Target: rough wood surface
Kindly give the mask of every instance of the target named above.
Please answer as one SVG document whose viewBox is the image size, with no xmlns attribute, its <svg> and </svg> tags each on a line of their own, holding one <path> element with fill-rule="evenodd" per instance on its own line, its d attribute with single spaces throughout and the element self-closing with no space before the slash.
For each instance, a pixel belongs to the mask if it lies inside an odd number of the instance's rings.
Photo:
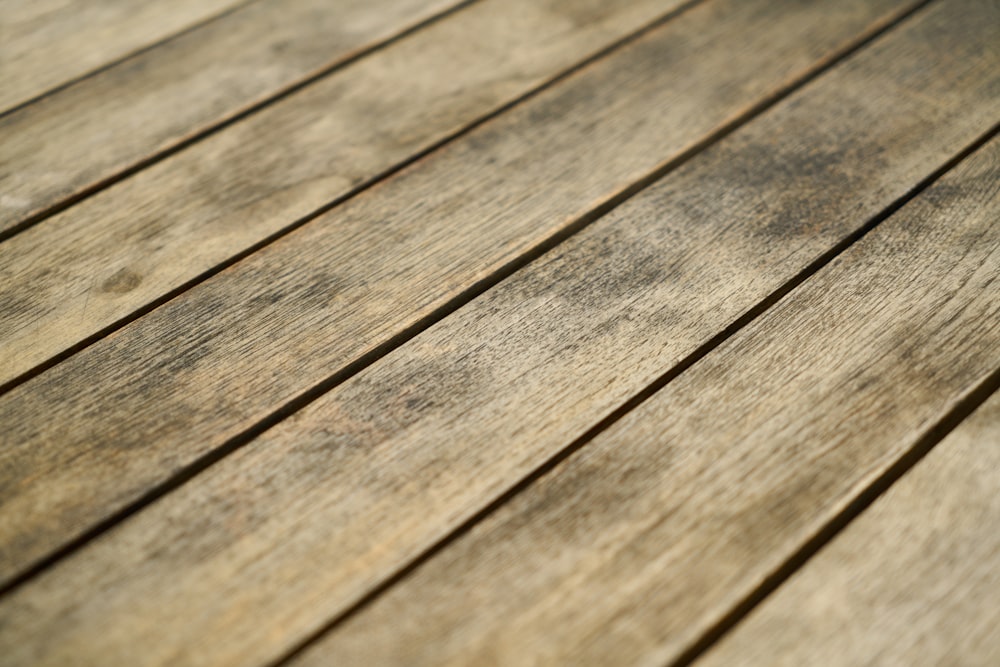
<svg viewBox="0 0 1000 667">
<path fill-rule="evenodd" d="M 995 141 L 916 202 L 882 224 L 766 313 L 397 585 L 291 662 L 296 667 L 328 665 L 666 665 L 676 658 L 790 556 L 1000 364 L 1000 141 Z M 824 665 L 843 652 L 842 634 L 820 649 Z M 461 473 L 482 476 L 479 465 Z M 806 636 L 802 651 L 814 648 Z M 946 3 L 958 10 L 969 3 Z"/>
<path fill-rule="evenodd" d="M 1000 396 L 995 395 L 964 422 L 768 599 L 698 663 L 698 667 L 749 665 L 806 665 L 822 656 L 825 665 L 870 665 L 991 667 L 1000 664 Z M 1000 169 L 994 169 L 994 179 L 1000 179 Z M 992 287 L 994 298 L 1000 298 L 996 286 Z"/>
<path fill-rule="evenodd" d="M 363 355 L 377 353 L 386 341 L 673 157 L 802 74 L 884 19 L 884 12 L 870 13 L 875 3 L 857 0 L 833 15 L 813 3 L 729 0 L 701 6 L 434 154 L 0 398 L 0 497 L 0 580 L 4 580 L 248 428 Z M 898 146 L 906 156 L 884 173 L 887 189 L 895 193 L 979 130 L 993 80 L 973 58 L 936 63 L 923 87 L 944 97 L 960 86 L 962 101 L 933 107 L 914 97 L 901 99 Z M 127 272 L 103 285 L 109 292 L 135 285 Z M 974 29 L 959 53 L 981 46 Z M 873 77 L 883 89 L 894 90 L 888 77 Z"/>
<path fill-rule="evenodd" d="M 57 204 L 112 177 L 300 81 L 457 4 L 458 0 L 265 0 L 249 3 L 218 19 L 0 118 L 0 234 L 11 231 Z M 177 4 L 172 0 L 144 3 L 172 15 Z M 143 209 L 133 204 L 121 213 L 138 216 Z"/>
<path fill-rule="evenodd" d="M 596 6 L 593 0 L 564 0 L 542 3 L 535 0 L 498 0 L 479 3 L 371 56 L 264 111 L 0 245 L 0 301 L 7 316 L 0 323 L 0 385 L 106 327 L 360 185 L 650 21 L 679 2 L 617 0 Z M 47 151 L 51 160 L 65 158 L 66 142 L 56 142 Z M 101 95 L 105 103 L 118 103 L 114 96 Z"/>
<path fill-rule="evenodd" d="M 14 664 L 58 664 L 68 656 L 99 656 L 104 664 L 127 664 L 139 646 L 145 663 L 252 664 L 280 655 L 617 406 L 907 189 L 983 125 L 1000 75 L 987 63 L 971 64 L 988 33 L 977 19 L 975 2 L 963 2 L 955 14 L 932 12 L 881 41 L 543 258 L 196 478 L 19 589 L 0 604 L 0 646 L 8 647 Z M 434 606 L 398 623 L 399 632 L 409 632 Z M 616 502 L 611 494 L 594 504 L 594 517 Z M 259 618 L 269 618 L 268 633 L 260 632 Z M 464 601 L 478 599 L 473 585 Z M 946 50 L 956 58 L 934 58 Z"/>
<path fill-rule="evenodd" d="M 1 0 L 0 5 L 0 113 L 58 86 L 214 16 L 247 0 L 171 0 L 167 2 L 147 0 Z"/>
</svg>

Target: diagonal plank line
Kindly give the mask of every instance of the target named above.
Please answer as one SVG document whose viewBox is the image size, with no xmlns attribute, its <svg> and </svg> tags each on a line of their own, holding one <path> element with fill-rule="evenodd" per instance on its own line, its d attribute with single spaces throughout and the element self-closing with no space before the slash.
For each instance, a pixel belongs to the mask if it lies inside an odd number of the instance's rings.
<svg viewBox="0 0 1000 667">
<path fill-rule="evenodd" d="M 437 21 L 443 20 L 480 0 L 463 0 L 380 41 L 376 41 L 347 54 L 324 67 L 291 84 L 276 89 L 259 101 L 220 119 L 169 147 L 146 157 L 128 167 L 92 184 L 49 207 L 0 232 L 0 243 L 50 217 L 139 172 L 242 120 L 255 113 L 281 101 L 323 78 L 349 66 L 365 57 L 389 47 Z M 92 75 L 119 63 L 114 63 L 86 75 Z M 253 0 L 229 11 L 240 9 L 259 0 Z M 133 57 L 150 49 L 144 49 L 129 56 Z M 177 38 L 189 31 L 173 35 L 171 39 Z M 12 111 L 18 108 L 0 114 L 0 118 Z M 703 0 L 691 0 L 693 5 Z M 0 387 L 1 394 L 7 387 Z"/>
<path fill-rule="evenodd" d="M 640 29 L 628 34 L 568 68 L 436 141 L 400 162 L 378 173 L 320 207 L 162 295 L 124 317 L 112 323 L 32 368 L 0 385 L 0 396 L 67 359 L 103 338 L 142 317 L 187 291 L 284 237 L 347 201 L 357 196 L 436 151 L 471 132 L 514 107 L 546 91 L 612 53 L 638 40 L 699 4 L 705 0 L 688 0 Z M 195 142 L 194 138 L 158 158 L 134 167 L 127 175 L 131 175 L 150 165 L 175 153 Z M 81 197 L 71 202 L 63 202 L 58 210 L 49 211 L 29 224 L 40 222 L 41 218 L 61 211 L 86 197 Z M 0 242 L 25 228 L 20 225 L 5 232 L 0 232 Z M 931 2 L 927 0 L 915 9 Z M 96 194 L 98 188 L 86 195 Z"/>
<path fill-rule="evenodd" d="M 0 597 L 19 587 L 52 565 L 116 525 L 184 484 L 332 389 L 363 370 L 551 250 L 709 146 L 749 123 L 779 102 L 808 84 L 928 6 L 932 0 L 925 0 L 902 14 L 878 24 L 859 36 L 842 50 L 817 61 L 805 75 L 753 105 L 745 114 L 705 137 L 674 158 L 622 190 L 492 273 L 469 286 L 449 301 L 320 382 L 291 399 L 250 427 L 188 465 L 9 580 L 0 590 Z M 275 664 L 280 664 L 313 642 L 327 630 L 352 615 L 499 506 L 521 491 L 653 393 L 812 274 L 864 233 L 907 202 L 970 151 L 970 147 L 909 191 L 878 216 L 817 260 L 780 290 L 714 337 L 652 385 L 561 451 L 531 474 L 387 579 Z M 700 1 L 693 0 L 560 75 L 542 87 L 547 88 L 617 48 L 647 33 Z M 143 314 L 166 302 L 172 295 L 143 310 Z M 540 88 L 512 102 L 509 106 L 540 92 Z"/>
<path fill-rule="evenodd" d="M 306 639 L 286 655 L 267 667 L 277 667 L 291 660 L 327 633 L 374 602 L 381 594 L 400 582 L 511 499 L 526 490 L 616 422 L 650 398 L 677 377 L 770 308 L 782 298 L 822 269 L 838 256 L 1000 132 L 998 123 L 856 231 L 819 257 L 790 280 L 671 368 L 640 392 L 624 403 L 517 483 L 432 545 Z M 1000 384 L 1000 369 L 996 370 L 950 414 L 929 430 L 927 435 L 904 458 L 909 464 L 899 461 L 883 477 L 887 478 L 885 489 L 901 475 L 992 393 Z M 783 567 L 770 588 L 761 587 L 760 598 L 752 597 L 733 611 L 730 623 L 720 622 L 706 637 L 704 646 L 701 641 L 669 667 L 679 667 L 689 664 L 797 568 L 801 562 L 786 572 Z M 803 548 L 803 561 L 814 553 L 854 516 L 870 504 L 884 488 L 868 499 L 865 494 L 857 500 L 864 503 L 844 520 L 843 525 L 834 525 L 831 532 L 822 539 L 808 552 Z M 872 488 L 882 483 L 881 477 Z M 915 451 L 920 453 L 910 460 Z"/>
<path fill-rule="evenodd" d="M 245 0 L 214 14 L 197 21 L 173 33 L 164 36 L 148 44 L 125 53 L 99 66 L 64 81 L 46 90 L 16 104 L 0 111 L 0 119 L 12 114 L 85 80 L 117 66 L 126 61 L 155 49 L 227 16 L 262 0 Z M 9 235 L 5 233 L 0 240 L 5 238 Z"/>
<path fill-rule="evenodd" d="M 667 667 L 688 667 L 730 631 L 758 605 L 777 589 L 894 484 L 898 480 L 925 457 L 944 438 L 993 394 L 1000 389 L 1000 368 L 996 368 L 962 398 L 956 406 L 928 429 L 909 449 L 845 507 L 824 525 L 782 564 L 770 574 L 753 590 L 736 604 L 703 635 Z"/>
</svg>

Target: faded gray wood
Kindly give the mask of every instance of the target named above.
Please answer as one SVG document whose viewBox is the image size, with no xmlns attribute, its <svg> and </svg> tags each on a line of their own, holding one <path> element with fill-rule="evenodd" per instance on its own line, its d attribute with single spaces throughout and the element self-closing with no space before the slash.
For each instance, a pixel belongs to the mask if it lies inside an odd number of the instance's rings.
<svg viewBox="0 0 1000 667">
<path fill-rule="evenodd" d="M 587 445 L 291 663 L 296 667 L 328 665 L 668 665 L 784 562 L 1000 364 L 1000 140 L 996 140 L 915 203 L 901 210 L 770 310 Z M 845 656 L 842 634 L 816 648 L 803 636 L 801 656 L 817 648 L 824 664 L 837 664 L 833 656 Z M 304 414 L 296 433 L 283 442 L 309 442 L 315 457 L 325 438 L 307 436 Z M 411 523 L 427 516 L 427 501 L 395 492 L 394 499 L 414 504 Z M 343 540 L 330 531 L 327 558 L 341 557 Z M 336 417 L 322 422 L 314 410 L 309 425 L 338 428 Z M 739 646 L 714 664 L 738 664 Z M 368 516 L 355 515 L 343 523 L 360 527 Z M 483 477 L 482 464 L 458 474 Z M 944 3 L 957 12 L 970 3 Z"/>
<path fill-rule="evenodd" d="M 824 665 L 876 665 L 992 667 L 1000 663 L 1000 410 L 999 393 L 986 402 L 838 536 L 696 664 L 703 667 L 714 665 L 808 665 L 822 655 Z"/>
<path fill-rule="evenodd" d="M 276 94 L 455 5 L 459 0 L 262 0 L 245 4 L 232 12 L 0 118 L 0 232 L 8 232 L 72 196 L 89 189 Z M 179 5 L 194 5 L 190 0 L 141 3 L 165 16 L 173 16 Z M 46 15 L 38 19 L 43 31 L 53 30 Z M 135 206 L 121 212 L 134 217 L 143 210 Z M 102 38 L 89 32 L 84 35 L 88 41 Z M 93 223 L 95 234 L 104 232 L 100 224 Z M 141 26 L 149 18 L 137 17 Z M 137 3 L 115 2 L 126 7 Z"/>
<path fill-rule="evenodd" d="M 0 5 L 0 112 L 27 101 L 53 88 L 199 23 L 247 0 L 172 0 L 166 2 L 151 0 L 1 0 Z"/>
<path fill-rule="evenodd" d="M 565 0 L 543 3 L 534 0 L 484 1 L 422 30 L 160 164 L 0 245 L 0 363 L 0 386 L 112 324 L 359 186 L 652 20 L 679 2 L 615 0 L 595 7 L 593 0 Z M 68 142 L 54 142 L 47 152 L 50 160 L 65 160 Z M 97 98 L 116 105 L 118 96 L 106 91 Z M 898 2 L 882 2 L 880 8 L 906 5 Z M 24 150 L 35 156 L 39 147 L 26 145 Z M 362 2 L 355 11 L 375 12 Z"/>
<path fill-rule="evenodd" d="M 989 93 L 1000 80 L 997 68 L 973 58 L 989 35 L 972 1 L 922 15 L 693 161 L 547 255 L 185 485 L 0 601 L 0 643 L 15 664 L 58 664 L 69 656 L 99 656 L 103 664 L 129 663 L 132 647 L 142 646 L 143 663 L 250 664 L 272 660 L 337 614 L 653 380 L 911 186 L 986 123 L 993 109 Z M 402 637 L 442 610 L 431 604 L 394 625 Z M 628 508 L 609 492 L 589 509 L 598 520 L 608 507 Z M 476 580 L 455 578 L 471 584 L 462 602 L 480 609 Z M 503 558 L 482 551 L 484 564 Z M 589 544 L 596 533 L 579 535 Z"/>
<path fill-rule="evenodd" d="M 813 3 L 728 0 L 701 6 L 413 166 L 0 398 L 0 545 L 0 581 L 6 579 L 327 378 L 378 347 L 465 290 L 741 114 L 885 20 L 885 11 L 870 15 L 871 3 L 859 0 L 834 14 Z M 951 95 L 957 81 L 966 100 L 935 109 L 910 98 L 913 117 L 900 126 L 920 155 L 895 165 L 886 187 L 896 193 L 917 175 L 979 130 L 993 80 L 974 58 L 940 64 L 924 89 Z M 102 285 L 110 292 L 135 283 L 127 273 Z M 968 48 L 981 48 L 973 31 Z"/>
</svg>

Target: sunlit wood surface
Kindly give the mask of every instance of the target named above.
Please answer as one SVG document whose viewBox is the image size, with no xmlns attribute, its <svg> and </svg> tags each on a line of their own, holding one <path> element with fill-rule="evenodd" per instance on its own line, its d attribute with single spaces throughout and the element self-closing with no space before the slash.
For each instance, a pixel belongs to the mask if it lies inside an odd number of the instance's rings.
<svg viewBox="0 0 1000 667">
<path fill-rule="evenodd" d="M 224 1 L 0 0 L 0 666 L 645 665 L 1000 665 L 1000 192 L 1000 4 L 995 0 L 234 0 Z"/>
</svg>

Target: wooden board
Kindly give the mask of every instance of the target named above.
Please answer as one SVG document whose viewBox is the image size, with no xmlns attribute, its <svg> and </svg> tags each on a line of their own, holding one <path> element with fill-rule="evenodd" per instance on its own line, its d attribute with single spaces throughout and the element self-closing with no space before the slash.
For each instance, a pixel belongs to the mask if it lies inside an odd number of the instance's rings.
<svg viewBox="0 0 1000 667">
<path fill-rule="evenodd" d="M 947 151 L 930 140 L 932 136 L 954 145 L 959 135 L 947 125 L 965 113 L 989 114 L 989 100 L 976 91 L 996 84 L 995 68 L 983 63 L 977 74 L 971 58 L 935 59 L 933 53 L 979 49 L 986 34 L 972 1 L 950 14 L 941 10 L 923 15 L 589 228 L 242 449 L 12 593 L 0 605 L 0 646 L 13 646 L 14 663 L 56 664 L 66 655 L 99 655 L 105 665 L 128 661 L 130 647 L 142 646 L 144 661 L 249 665 L 272 660 L 362 598 L 374 587 L 683 358 L 914 183 Z M 733 189 L 735 177 L 761 168 L 773 175 Z M 925 96 L 930 81 L 942 81 L 933 98 Z M 259 632 L 259 618 L 269 618 L 269 633 Z M 945 94 L 958 81 L 964 94 Z M 953 98 L 955 108 L 937 104 Z"/>
<path fill-rule="evenodd" d="M 147 493 L 236 442 L 248 430 L 288 413 L 310 391 L 324 390 L 385 350 L 386 346 L 448 310 L 450 303 L 554 235 L 564 232 L 629 186 L 660 169 L 842 48 L 884 21 L 886 8 L 872 16 L 873 3 L 857 0 L 832 16 L 811 3 L 728 0 L 697 8 L 418 163 L 0 398 L 0 422 L 10 426 L 0 433 L 0 544 L 0 580 L 5 580 Z M 898 192 L 977 132 L 993 79 L 971 60 L 941 63 L 924 87 L 942 96 L 960 84 L 963 99 L 935 110 L 920 99 L 903 99 L 913 117 L 898 125 L 904 147 L 916 150 L 885 173 L 887 191 Z M 98 286 L 108 294 L 136 285 L 127 272 Z M 972 31 L 968 48 L 980 48 Z M 873 203 L 873 212 L 892 196 Z"/>
<path fill-rule="evenodd" d="M 249 3 L 224 16 L 0 118 L 0 239 L 18 230 L 67 200 L 97 188 L 108 181 L 259 103 L 390 38 L 458 4 L 458 0 L 340 0 L 334 4 L 323 0 L 263 0 Z M 174 0 L 146 4 L 172 15 L 176 10 Z M 98 39 L 99 35 L 84 32 L 85 39 Z M 137 21 L 148 21 L 150 16 L 138 16 Z"/>
<path fill-rule="evenodd" d="M 995 141 L 918 200 L 873 230 L 834 262 L 534 484 L 289 664 L 298 667 L 329 665 L 464 665 L 481 664 L 670 665 L 824 526 L 1000 365 L 1000 139 Z M 844 654 L 839 634 L 821 655 Z M 340 554 L 341 539 L 331 534 L 329 555 Z"/>
<path fill-rule="evenodd" d="M 173 0 L 169 2 L 118 0 L 1 0 L 0 5 L 0 113 L 43 94 L 50 89 L 70 81 L 195 25 L 208 20 L 247 0 Z"/>
<path fill-rule="evenodd" d="M 162 163 L 0 245 L 0 299 L 9 303 L 0 331 L 0 386 L 226 261 L 431 146 L 655 18 L 679 2 L 616 0 L 596 11 L 593 0 L 568 0 L 553 5 L 530 0 L 483 1 L 375 54 Z M 64 141 L 51 146 L 49 158 L 65 157 Z"/>
<path fill-rule="evenodd" d="M 1000 392 L 965 421 L 778 590 L 695 665 L 808 665 L 822 655 L 826 665 L 990 666 L 1000 664 L 1000 414 Z"/>
</svg>

